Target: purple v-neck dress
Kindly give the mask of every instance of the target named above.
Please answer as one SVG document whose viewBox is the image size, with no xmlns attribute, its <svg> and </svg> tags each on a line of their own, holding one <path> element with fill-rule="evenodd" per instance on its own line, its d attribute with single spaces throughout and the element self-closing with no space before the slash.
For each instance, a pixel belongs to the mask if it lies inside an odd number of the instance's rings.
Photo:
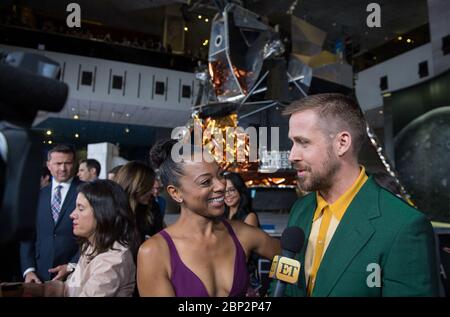
<svg viewBox="0 0 450 317">
<path fill-rule="evenodd" d="M 166 241 L 169 247 L 171 259 L 171 266 L 172 272 L 171 281 L 177 297 L 209 297 L 207 290 L 200 278 L 191 271 L 182 261 L 176 249 L 174 242 L 167 232 L 164 230 L 159 232 Z M 234 270 L 233 285 L 229 295 L 229 297 L 241 297 L 245 296 L 248 284 L 249 277 L 246 262 L 246 256 L 244 251 L 230 224 L 224 220 L 223 222 L 232 238 L 236 247 L 236 253 L 234 265 Z"/>
</svg>

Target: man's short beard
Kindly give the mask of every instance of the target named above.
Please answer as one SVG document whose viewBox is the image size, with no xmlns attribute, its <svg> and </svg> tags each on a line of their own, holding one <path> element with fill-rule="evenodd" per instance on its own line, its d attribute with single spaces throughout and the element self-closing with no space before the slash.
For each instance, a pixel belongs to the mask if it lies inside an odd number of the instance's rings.
<svg viewBox="0 0 450 317">
<path fill-rule="evenodd" d="M 340 169 L 341 165 L 340 162 L 333 158 L 332 148 L 330 144 L 327 150 L 327 157 L 322 167 L 322 171 L 318 171 L 314 173 L 310 170 L 310 179 L 306 182 L 299 182 L 299 187 L 304 191 L 310 192 L 319 191 L 326 191 L 332 187 L 334 181 L 334 177 Z"/>
</svg>

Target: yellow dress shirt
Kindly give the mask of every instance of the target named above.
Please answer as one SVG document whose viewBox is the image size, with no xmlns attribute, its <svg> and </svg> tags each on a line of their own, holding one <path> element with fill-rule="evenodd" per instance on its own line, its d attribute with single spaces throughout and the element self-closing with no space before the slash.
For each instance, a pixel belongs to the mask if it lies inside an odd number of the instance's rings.
<svg viewBox="0 0 450 317">
<path fill-rule="evenodd" d="M 333 236 L 338 226 L 348 207 L 368 178 L 365 172 L 365 168 L 361 165 L 361 170 L 359 176 L 350 188 L 332 204 L 328 204 L 326 200 L 316 191 L 317 207 L 314 214 L 311 230 L 308 241 L 305 257 L 305 278 L 307 286 L 307 295 L 311 295 L 313 289 L 320 263 Z"/>
</svg>

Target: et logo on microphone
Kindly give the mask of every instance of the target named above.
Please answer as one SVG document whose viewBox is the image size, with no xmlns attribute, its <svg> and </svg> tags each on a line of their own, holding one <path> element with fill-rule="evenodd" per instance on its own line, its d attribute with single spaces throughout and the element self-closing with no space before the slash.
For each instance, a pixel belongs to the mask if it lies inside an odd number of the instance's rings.
<svg viewBox="0 0 450 317">
<path fill-rule="evenodd" d="M 269 275 L 270 278 L 274 278 L 278 280 L 283 281 L 287 283 L 294 284 L 298 281 L 298 278 L 301 266 L 300 262 L 296 260 L 289 258 L 277 255 L 273 259 Z"/>
</svg>

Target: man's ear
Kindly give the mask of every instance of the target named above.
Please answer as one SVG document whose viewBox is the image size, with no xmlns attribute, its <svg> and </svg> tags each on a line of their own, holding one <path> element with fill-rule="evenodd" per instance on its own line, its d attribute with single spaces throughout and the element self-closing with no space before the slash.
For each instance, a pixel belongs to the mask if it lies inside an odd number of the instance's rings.
<svg viewBox="0 0 450 317">
<path fill-rule="evenodd" d="M 351 134 L 347 131 L 342 131 L 336 135 L 336 141 L 335 139 L 336 149 L 337 155 L 340 157 L 344 156 L 345 154 L 349 152 L 351 148 L 352 142 Z"/>
<path fill-rule="evenodd" d="M 172 199 L 176 201 L 176 202 L 181 204 L 183 200 L 182 196 L 178 188 L 172 185 L 168 185 L 166 189 L 168 193 L 171 197 Z"/>
</svg>

